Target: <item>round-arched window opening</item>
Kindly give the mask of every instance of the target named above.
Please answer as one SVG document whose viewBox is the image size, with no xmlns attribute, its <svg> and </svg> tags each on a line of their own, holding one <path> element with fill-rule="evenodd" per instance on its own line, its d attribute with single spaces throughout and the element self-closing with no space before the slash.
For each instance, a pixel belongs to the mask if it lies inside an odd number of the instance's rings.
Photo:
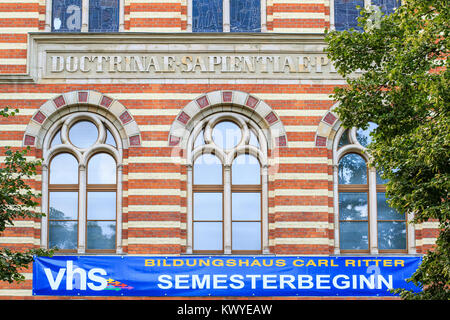
<svg viewBox="0 0 450 320">
<path fill-rule="evenodd" d="M 240 127 L 232 121 L 226 121 L 228 120 L 219 122 L 215 125 L 212 131 L 212 138 L 215 144 L 220 147 L 224 149 L 229 149 L 233 148 L 238 145 L 241 140 L 242 136 L 242 132 Z"/>
<path fill-rule="evenodd" d="M 89 121 L 83 120 L 77 122 L 70 127 L 69 133 L 69 138 L 71 143 L 75 146 L 83 149 L 88 148 L 96 142 L 98 138 L 98 129 L 96 125 Z"/>
</svg>

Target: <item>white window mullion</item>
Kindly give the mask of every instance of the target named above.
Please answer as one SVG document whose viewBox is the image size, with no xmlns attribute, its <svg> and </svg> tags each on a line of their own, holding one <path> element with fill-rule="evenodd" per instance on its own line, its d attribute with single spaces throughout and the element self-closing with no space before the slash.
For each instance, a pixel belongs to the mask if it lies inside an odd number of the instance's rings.
<svg viewBox="0 0 450 320">
<path fill-rule="evenodd" d="M 223 32 L 230 32 L 230 1 L 228 0 L 223 0 Z"/>
<path fill-rule="evenodd" d="M 223 207 L 224 209 L 223 216 L 223 220 L 224 226 L 223 224 L 224 234 L 224 254 L 231 254 L 232 245 L 231 242 L 231 165 L 224 165 L 224 190 L 223 199 L 224 203 Z"/>
<path fill-rule="evenodd" d="M 86 218 L 87 220 L 86 213 L 87 215 L 86 208 L 86 166 L 83 164 L 79 164 L 79 192 L 78 199 L 79 197 L 78 210 L 78 254 L 84 254 L 86 249 Z"/>
<path fill-rule="evenodd" d="M 192 202 L 193 194 L 192 188 L 193 182 L 192 169 L 192 165 L 188 165 L 187 168 L 187 213 L 186 230 L 187 236 L 186 253 L 188 254 L 192 254 L 193 246 L 193 230 L 192 226 L 193 220 L 193 200 Z"/>
<path fill-rule="evenodd" d="M 377 206 L 376 173 L 375 168 L 371 167 L 369 169 L 369 175 L 368 179 L 369 187 L 369 224 L 370 228 L 369 232 L 370 252 L 372 254 L 378 254 L 378 229 Z"/>
<path fill-rule="evenodd" d="M 89 0 L 82 0 L 82 21 L 81 32 L 88 32 L 89 30 L 89 25 L 88 27 L 89 21 Z"/>
</svg>

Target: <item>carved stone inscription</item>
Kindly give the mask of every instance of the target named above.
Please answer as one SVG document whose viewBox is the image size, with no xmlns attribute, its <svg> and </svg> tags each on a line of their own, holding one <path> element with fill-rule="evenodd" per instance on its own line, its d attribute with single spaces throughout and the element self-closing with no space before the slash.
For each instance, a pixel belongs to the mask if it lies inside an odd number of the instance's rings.
<svg viewBox="0 0 450 320">
<path fill-rule="evenodd" d="M 239 76 L 251 78 L 266 77 L 281 77 L 297 78 L 302 74 L 314 78 L 326 78 L 332 74 L 336 77 L 336 72 L 325 54 L 306 54 L 253 55 L 179 54 L 168 55 L 164 54 L 89 54 L 47 53 L 47 59 L 46 76 L 53 77 L 66 77 L 125 78 L 172 77 L 176 75 L 194 77 L 230 77 Z"/>
</svg>

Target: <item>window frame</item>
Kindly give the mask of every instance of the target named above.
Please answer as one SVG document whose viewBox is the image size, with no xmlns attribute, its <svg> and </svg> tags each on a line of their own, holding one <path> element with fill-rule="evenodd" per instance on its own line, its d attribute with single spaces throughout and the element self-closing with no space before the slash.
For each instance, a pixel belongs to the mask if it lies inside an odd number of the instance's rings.
<svg viewBox="0 0 450 320">
<path fill-rule="evenodd" d="M 332 30 L 336 30 L 335 25 L 335 0 L 331 0 L 330 3 L 330 29 Z M 364 6 L 365 7 L 372 5 L 372 0 L 363 0 Z M 401 2 L 403 1 L 399 0 L 401 4 Z"/>
<path fill-rule="evenodd" d="M 223 0 L 223 10 L 222 29 L 222 33 L 234 33 L 236 32 L 231 32 L 230 19 L 231 10 L 230 5 L 230 0 Z M 261 2 L 260 6 L 261 16 L 261 33 L 267 32 L 267 15 L 266 10 L 267 4 L 267 0 L 260 0 Z M 187 23 L 186 32 L 193 32 L 193 0 L 187 0 Z M 221 32 L 216 32 L 219 33 Z"/>
<path fill-rule="evenodd" d="M 86 33 L 90 32 L 89 29 L 89 0 L 82 0 L 81 30 L 76 32 Z M 53 0 L 46 1 L 45 24 L 45 32 L 57 33 L 52 31 L 52 26 L 53 24 L 52 19 L 53 11 L 52 13 L 53 4 Z M 124 32 L 124 21 L 125 17 L 124 10 L 125 0 L 119 0 L 119 6 L 118 10 L 119 10 L 118 32 Z M 56 32 L 59 33 L 70 33 L 68 32 Z M 103 33 L 109 33 L 108 31 Z"/>
<path fill-rule="evenodd" d="M 187 160 L 187 237 L 186 254 L 269 254 L 268 231 L 268 200 L 267 177 L 267 141 L 264 134 L 254 121 L 242 115 L 231 112 L 220 112 L 209 116 L 198 122 L 192 131 L 188 141 Z M 232 250 L 232 192 L 260 192 L 261 206 L 260 214 L 261 234 L 261 250 Z M 193 239 L 194 235 L 194 195 L 198 192 L 222 192 L 222 234 L 223 239 L 222 251 L 211 251 L 195 250 Z M 203 154 L 214 154 L 222 163 L 222 185 L 194 185 L 194 161 Z M 232 185 L 232 162 L 241 154 L 251 154 L 259 163 L 261 177 L 258 185 Z M 226 150 L 217 147 L 208 141 L 212 141 L 211 132 L 215 124 L 229 119 L 239 125 L 242 131 L 242 138 L 236 147 Z M 250 144 L 250 130 L 256 131 L 260 149 Z M 203 131 L 207 137 L 204 145 L 194 147 L 195 141 Z"/>
<path fill-rule="evenodd" d="M 400 254 L 410 254 L 415 253 L 414 238 L 414 227 L 410 222 L 413 216 L 405 214 L 405 219 L 400 221 L 405 221 L 406 225 L 406 249 L 378 249 L 378 224 L 377 193 L 386 191 L 385 185 L 381 184 L 377 184 L 376 169 L 370 165 L 371 161 L 370 157 L 366 152 L 366 148 L 360 144 L 356 136 L 357 127 L 348 129 L 348 144 L 343 146 L 339 147 L 339 142 L 342 136 L 347 130 L 341 126 L 336 133 L 333 144 L 333 178 L 334 222 L 334 250 L 335 254 L 356 254 L 354 253 L 385 254 L 391 253 Z M 339 202 L 339 193 L 342 192 L 367 192 L 368 218 L 368 250 L 349 250 L 341 249 L 340 244 L 340 225 Z M 351 154 L 351 152 L 360 156 L 366 161 L 367 175 L 367 185 L 340 185 L 338 173 L 340 160 L 346 155 Z"/>
<path fill-rule="evenodd" d="M 50 192 L 76 191 L 78 194 L 77 222 L 78 222 L 77 245 L 76 249 L 64 249 L 58 250 L 58 253 L 76 253 L 80 254 L 89 253 L 122 253 L 122 185 L 122 142 L 118 132 L 110 121 L 102 116 L 89 112 L 77 112 L 67 115 L 56 121 L 52 125 L 45 136 L 43 145 L 42 184 L 42 210 L 45 215 L 42 219 L 41 232 L 41 247 L 45 248 L 49 248 L 50 224 L 49 214 L 50 202 Z M 87 205 L 88 192 L 95 192 L 105 191 L 109 192 L 114 191 L 116 195 L 115 223 L 116 223 L 115 245 L 114 249 L 87 249 L 87 227 L 88 223 L 87 210 Z M 51 162 L 57 155 L 69 153 L 75 157 L 78 163 L 78 183 L 69 185 L 59 184 L 50 184 L 50 178 Z M 115 184 L 88 184 L 88 169 L 89 161 L 96 155 L 106 153 L 113 158 L 116 164 L 115 170 L 116 174 Z M 91 147 L 84 149 L 78 148 L 70 144 L 68 131 L 72 125 L 82 120 L 86 120 L 90 121 L 96 125 L 99 131 L 99 136 L 97 140 Z M 107 131 L 111 133 L 116 143 L 115 147 L 106 143 Z M 60 131 L 62 144 L 51 146 L 53 140 Z M 65 129 L 64 138 L 62 133 Z M 106 142 L 101 143 L 102 139 Z"/>
</svg>

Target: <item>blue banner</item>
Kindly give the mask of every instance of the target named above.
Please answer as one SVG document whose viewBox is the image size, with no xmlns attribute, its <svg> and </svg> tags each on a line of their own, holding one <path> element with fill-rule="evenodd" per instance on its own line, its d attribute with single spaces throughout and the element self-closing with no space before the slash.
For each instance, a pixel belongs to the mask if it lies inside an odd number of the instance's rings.
<svg viewBox="0 0 450 320">
<path fill-rule="evenodd" d="M 266 296 L 391 296 L 390 289 L 403 288 L 418 291 L 417 287 L 405 281 L 414 273 L 421 261 L 421 257 L 340 257 L 331 257 L 301 256 L 297 257 L 261 256 L 254 257 L 246 256 L 179 256 L 175 257 L 149 256 L 55 256 L 51 258 L 45 257 L 35 257 L 33 265 L 33 295 L 96 296 L 243 296 L 251 297 Z"/>
</svg>

